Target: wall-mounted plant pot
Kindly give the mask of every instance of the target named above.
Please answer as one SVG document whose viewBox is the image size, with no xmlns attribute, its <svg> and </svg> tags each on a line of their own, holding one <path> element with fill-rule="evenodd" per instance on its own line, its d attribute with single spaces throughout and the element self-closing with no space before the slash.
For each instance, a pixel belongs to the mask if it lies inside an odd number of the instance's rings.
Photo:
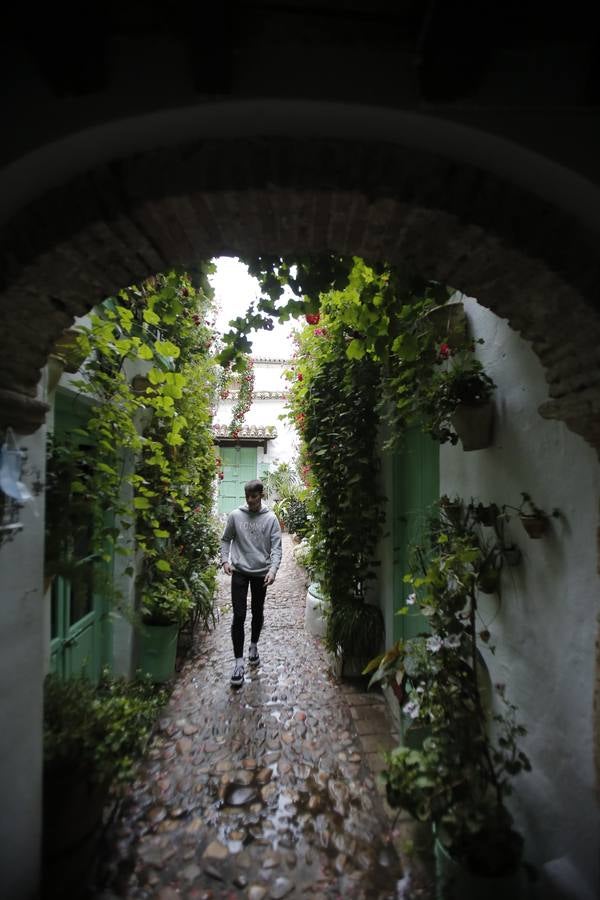
<svg viewBox="0 0 600 900">
<path fill-rule="evenodd" d="M 502 556 L 507 565 L 511 566 L 515 566 L 520 564 L 522 557 L 521 549 L 515 545 L 511 545 L 503 548 L 502 551 Z"/>
<path fill-rule="evenodd" d="M 466 316 L 462 302 L 452 302 L 435 307 L 426 314 L 426 318 L 436 341 L 448 341 L 452 346 L 466 344 L 468 337 Z"/>
<path fill-rule="evenodd" d="M 546 533 L 548 526 L 548 519 L 546 516 L 521 514 L 520 519 L 529 537 L 536 539 L 541 538 Z"/>
<path fill-rule="evenodd" d="M 74 329 L 66 329 L 56 341 L 51 355 L 57 358 L 63 362 L 63 367 L 65 372 L 73 374 L 77 372 L 85 360 L 86 354 L 79 345 L 78 340 L 80 333 Z"/>
<path fill-rule="evenodd" d="M 459 404 L 451 419 L 452 424 L 461 441 L 463 450 L 467 451 L 484 449 L 490 446 L 492 440 L 493 422 L 493 403 L 489 403 L 478 405 Z"/>
</svg>

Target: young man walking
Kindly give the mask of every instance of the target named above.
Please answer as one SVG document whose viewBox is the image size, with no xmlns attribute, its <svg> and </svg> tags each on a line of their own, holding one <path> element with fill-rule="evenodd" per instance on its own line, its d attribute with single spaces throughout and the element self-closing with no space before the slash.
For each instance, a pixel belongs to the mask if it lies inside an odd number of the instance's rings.
<svg viewBox="0 0 600 900">
<path fill-rule="evenodd" d="M 222 538 L 221 549 L 222 566 L 226 574 L 232 577 L 231 590 L 233 617 L 231 631 L 235 661 L 235 666 L 231 681 L 231 687 L 240 687 L 244 680 L 244 626 L 247 609 L 248 586 L 251 593 L 251 638 L 248 660 L 250 666 L 257 666 L 260 660 L 257 646 L 263 622 L 264 603 L 267 587 L 274 582 L 281 560 L 282 552 L 281 529 L 275 514 L 262 504 L 263 484 L 258 479 L 245 484 L 246 504 L 229 513 Z"/>
</svg>

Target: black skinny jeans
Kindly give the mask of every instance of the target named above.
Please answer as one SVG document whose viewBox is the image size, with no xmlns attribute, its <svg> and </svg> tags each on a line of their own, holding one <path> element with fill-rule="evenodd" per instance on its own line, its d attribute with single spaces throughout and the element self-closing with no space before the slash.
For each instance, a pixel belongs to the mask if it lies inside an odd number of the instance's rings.
<svg viewBox="0 0 600 900">
<path fill-rule="evenodd" d="M 264 584 L 264 575 L 249 575 L 233 570 L 232 574 L 231 591 L 233 611 L 233 618 L 231 630 L 235 658 L 243 658 L 244 638 L 244 627 L 247 610 L 247 603 L 248 588 L 250 584 L 251 598 L 251 642 L 257 643 L 260 636 L 264 618 L 263 613 L 267 585 Z"/>
</svg>

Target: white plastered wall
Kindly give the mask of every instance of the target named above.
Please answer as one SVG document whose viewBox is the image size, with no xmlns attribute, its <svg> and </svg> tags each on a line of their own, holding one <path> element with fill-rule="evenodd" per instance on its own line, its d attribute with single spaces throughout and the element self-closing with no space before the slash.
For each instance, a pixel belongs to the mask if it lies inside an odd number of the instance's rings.
<svg viewBox="0 0 600 900">
<path fill-rule="evenodd" d="M 272 468 L 279 463 L 290 462 L 298 453 L 298 439 L 294 428 L 284 419 L 279 418 L 286 413 L 286 400 L 283 398 L 255 399 L 244 420 L 244 426 L 263 426 L 274 425 L 277 431 L 277 437 L 267 441 L 267 451 L 264 455 L 262 448 L 258 448 L 257 457 L 258 476 L 267 468 Z M 254 387 L 255 393 L 267 392 L 282 393 L 289 389 L 289 384 L 283 376 L 285 366 L 283 361 L 275 363 L 274 361 L 264 362 L 257 358 L 254 365 L 255 382 Z M 226 425 L 230 423 L 235 399 L 220 400 L 214 418 L 215 424 Z"/>
<path fill-rule="evenodd" d="M 521 565 L 503 569 L 501 603 L 481 594 L 481 620 L 488 623 L 497 652 L 485 654 L 493 681 L 507 684 L 507 697 L 519 707 L 518 718 L 529 731 L 522 745 L 532 761 L 532 772 L 516 777 L 511 805 L 518 825 L 525 831 L 527 857 L 542 870 L 544 900 L 558 896 L 587 900 L 600 896 L 598 853 L 600 842 L 600 824 L 593 765 L 593 691 L 600 591 L 596 538 L 600 491 L 599 465 L 595 452 L 562 423 L 544 420 L 536 410 L 549 397 L 542 367 L 531 348 L 507 323 L 469 298 L 462 298 L 473 336 L 485 340 L 476 352 L 497 385 L 494 444 L 486 450 L 464 452 L 460 446 L 442 445 L 440 457 L 440 489 L 442 494 L 518 506 L 522 490 L 530 494 L 538 506 L 549 512 L 556 506 L 562 517 L 551 520 L 550 534 L 538 540 L 529 538 L 518 520 L 512 519 L 507 531 L 524 553 Z"/>
<path fill-rule="evenodd" d="M 42 719 L 44 660 L 46 655 L 43 596 L 44 518 L 44 496 L 42 492 L 22 508 L 19 517 L 24 529 L 10 541 L 0 546 L 0 633 L 2 637 L 2 651 L 0 655 L 0 721 L 3 727 L 0 742 L 0 795 L 2 799 L 0 817 L 0 894 L 9 900 L 33 900 L 38 894 L 41 828 L 42 778 Z M 23 480 L 30 491 L 45 480 L 45 452 L 46 430 L 43 426 L 34 434 L 23 437 L 15 435 L 18 447 L 27 451 Z M 43 384 L 38 392 L 38 399 L 43 399 Z"/>
</svg>

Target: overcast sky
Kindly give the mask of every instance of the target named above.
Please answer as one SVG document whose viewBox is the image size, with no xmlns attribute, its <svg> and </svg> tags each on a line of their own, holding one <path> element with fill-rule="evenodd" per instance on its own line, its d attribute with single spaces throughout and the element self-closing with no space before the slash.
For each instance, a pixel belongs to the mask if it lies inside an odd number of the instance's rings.
<svg viewBox="0 0 600 900">
<path fill-rule="evenodd" d="M 209 278 L 214 289 L 218 312 L 217 311 L 216 328 L 221 334 L 229 330 L 229 321 L 239 315 L 244 315 L 251 302 L 261 296 L 258 281 L 250 276 L 246 266 L 236 258 L 221 257 L 213 260 L 217 267 L 216 273 Z M 279 358 L 288 358 L 294 353 L 290 335 L 296 323 L 293 319 L 291 322 L 276 325 L 272 331 L 251 332 L 249 336 L 252 343 L 252 354 L 256 357 Z"/>
</svg>

